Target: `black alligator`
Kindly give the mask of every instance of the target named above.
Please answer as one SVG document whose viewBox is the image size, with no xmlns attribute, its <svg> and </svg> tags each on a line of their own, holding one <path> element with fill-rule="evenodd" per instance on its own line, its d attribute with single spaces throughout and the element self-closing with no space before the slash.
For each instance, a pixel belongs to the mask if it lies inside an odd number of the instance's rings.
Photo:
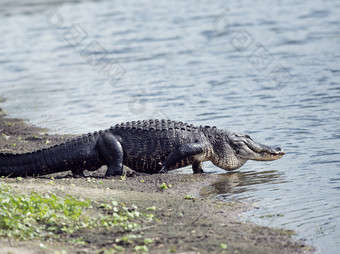
<svg viewBox="0 0 340 254">
<path fill-rule="evenodd" d="M 186 166 L 191 165 L 194 173 L 203 173 L 202 162 L 210 161 L 218 167 L 227 170 L 234 170 L 239 168 L 248 160 L 266 161 L 280 159 L 285 153 L 280 147 L 272 148 L 255 142 L 247 135 L 233 133 L 213 127 L 205 126 L 197 127 L 186 123 L 167 120 L 146 120 L 128 122 L 119 124 L 106 130 L 87 134 L 52 147 L 25 154 L 12 154 L 0 153 L 0 176 L 12 177 L 23 176 L 37 176 L 71 170 L 74 175 L 85 174 L 85 169 L 93 171 L 107 164 L 106 176 L 122 175 L 124 165 L 138 172 L 153 174 L 153 173 L 164 172 Z"/>
</svg>

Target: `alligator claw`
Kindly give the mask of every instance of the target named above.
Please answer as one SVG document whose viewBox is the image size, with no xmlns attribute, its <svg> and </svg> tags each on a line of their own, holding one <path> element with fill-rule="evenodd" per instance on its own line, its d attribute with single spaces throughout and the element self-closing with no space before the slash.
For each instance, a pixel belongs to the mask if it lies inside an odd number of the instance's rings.
<svg viewBox="0 0 340 254">
<path fill-rule="evenodd" d="M 89 177 L 90 175 L 87 170 L 72 170 L 72 173 L 73 177 L 77 178 L 82 177 Z"/>
<path fill-rule="evenodd" d="M 90 177 L 90 175 L 88 171 L 86 170 L 85 169 L 82 173 L 82 176 L 85 177 Z"/>
<path fill-rule="evenodd" d="M 162 166 L 161 171 L 160 169 L 159 173 L 166 174 L 168 173 L 168 169 L 164 166 Z"/>
</svg>

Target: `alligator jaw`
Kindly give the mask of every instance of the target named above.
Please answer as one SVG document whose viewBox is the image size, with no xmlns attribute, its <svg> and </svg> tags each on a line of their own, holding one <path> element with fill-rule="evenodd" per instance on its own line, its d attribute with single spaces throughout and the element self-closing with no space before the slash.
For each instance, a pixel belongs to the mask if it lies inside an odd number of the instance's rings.
<svg viewBox="0 0 340 254">
<path fill-rule="evenodd" d="M 285 154 L 285 153 L 282 149 L 278 147 L 277 150 L 278 151 L 261 151 L 257 153 L 260 155 L 259 159 L 255 159 L 258 160 L 267 161 L 276 160 L 282 158 Z"/>
<path fill-rule="evenodd" d="M 246 143 L 247 147 L 254 153 L 252 160 L 265 161 L 269 161 L 276 160 L 282 158 L 285 154 L 285 153 L 280 147 L 274 148 L 260 144 L 257 144 L 259 145 L 255 147 Z"/>
</svg>

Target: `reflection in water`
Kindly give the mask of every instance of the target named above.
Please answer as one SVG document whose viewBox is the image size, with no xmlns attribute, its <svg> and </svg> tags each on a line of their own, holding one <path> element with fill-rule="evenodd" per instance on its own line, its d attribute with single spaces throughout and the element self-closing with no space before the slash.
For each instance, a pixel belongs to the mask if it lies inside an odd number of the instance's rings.
<svg viewBox="0 0 340 254">
<path fill-rule="evenodd" d="M 253 194 L 252 192 L 256 190 L 255 185 L 262 185 L 267 183 L 276 184 L 285 182 L 282 176 L 284 174 L 275 170 L 270 171 L 256 172 L 257 171 L 239 172 L 235 172 L 223 174 L 220 175 L 223 180 L 214 183 L 209 186 L 205 187 L 200 191 L 200 195 L 206 197 L 211 197 L 220 200 L 236 199 L 240 200 L 237 194 L 246 193 L 248 194 L 243 198 L 248 198 Z"/>
</svg>

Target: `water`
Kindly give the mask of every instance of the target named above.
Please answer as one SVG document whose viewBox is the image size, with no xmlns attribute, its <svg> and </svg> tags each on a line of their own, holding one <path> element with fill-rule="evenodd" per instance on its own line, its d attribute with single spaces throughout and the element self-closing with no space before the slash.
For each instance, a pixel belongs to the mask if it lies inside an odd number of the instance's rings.
<svg viewBox="0 0 340 254">
<path fill-rule="evenodd" d="M 340 153 L 339 148 L 340 124 L 340 3 L 336 1 L 274 1 L 225 3 L 220 1 L 173 1 L 169 2 L 147 1 L 66 1 L 59 5 L 54 1 L 5 1 L 0 10 L 0 90 L 0 94 L 8 99 L 0 104 L 11 116 L 24 118 L 60 133 L 83 133 L 106 128 L 118 122 L 156 117 L 180 120 L 196 124 L 209 124 L 230 130 L 250 134 L 254 140 L 270 145 L 283 147 L 288 154 L 278 161 L 265 163 L 249 162 L 239 171 L 223 176 L 223 180 L 204 190 L 206 194 L 222 200 L 242 200 L 255 203 L 257 208 L 245 214 L 244 218 L 262 225 L 288 228 L 298 231 L 298 236 L 317 246 L 319 253 L 336 253 L 340 245 Z M 208 163 L 205 170 L 216 174 L 223 172 Z"/>
</svg>

